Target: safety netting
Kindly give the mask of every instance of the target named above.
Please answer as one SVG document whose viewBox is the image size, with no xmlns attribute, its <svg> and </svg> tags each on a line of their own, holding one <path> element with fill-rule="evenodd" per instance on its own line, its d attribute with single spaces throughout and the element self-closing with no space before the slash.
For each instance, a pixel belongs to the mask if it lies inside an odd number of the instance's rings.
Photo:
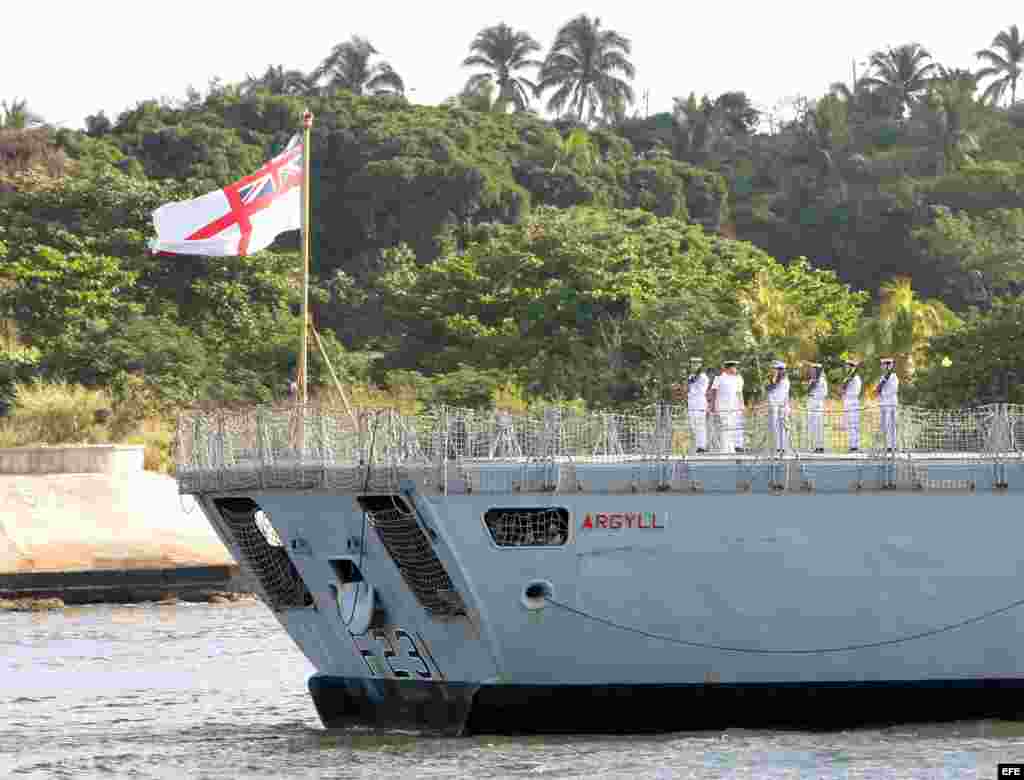
<svg viewBox="0 0 1024 780">
<path fill-rule="evenodd" d="M 740 411 L 692 412 L 684 405 L 658 404 L 636 413 L 581 412 L 570 406 L 549 406 L 523 413 L 439 407 L 412 416 L 393 409 L 368 410 L 352 417 L 343 410 L 319 405 L 188 410 L 179 415 L 176 440 L 176 468 L 182 493 L 269 488 L 323 488 L 364 492 L 396 490 L 405 478 L 439 485 L 465 476 L 467 464 L 522 463 L 517 489 L 562 490 L 576 463 L 612 463 L 730 455 L 758 459 L 797 455 L 882 456 L 898 453 L 913 457 L 995 461 L 1020 454 L 1024 435 L 1024 405 L 995 404 L 966 409 L 929 409 L 905 405 L 891 408 L 866 403 L 851 409 L 838 405 L 817 409 L 794 403 L 785 407 L 757 406 Z"/>
<path fill-rule="evenodd" d="M 224 524 L 245 563 L 258 580 L 262 594 L 271 608 L 278 609 L 310 606 L 313 602 L 312 596 L 288 555 L 268 516 L 251 499 L 237 497 L 217 499 L 215 503 Z"/>
<path fill-rule="evenodd" d="M 569 532 L 569 519 L 567 510 L 560 507 L 508 507 L 490 509 L 485 514 L 485 523 L 492 538 L 497 546 L 559 546 L 567 543 Z"/>
<path fill-rule="evenodd" d="M 430 615 L 437 617 L 457 617 L 466 614 L 466 606 L 412 510 L 399 496 L 375 496 L 371 499 L 361 500 L 370 524 L 378 535 L 402 576 L 420 603 Z"/>
</svg>

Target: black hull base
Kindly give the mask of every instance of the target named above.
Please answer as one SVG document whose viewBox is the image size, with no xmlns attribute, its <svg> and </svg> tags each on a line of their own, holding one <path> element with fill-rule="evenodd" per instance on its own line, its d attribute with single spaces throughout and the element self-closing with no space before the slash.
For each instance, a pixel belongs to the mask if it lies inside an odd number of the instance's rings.
<svg viewBox="0 0 1024 780">
<path fill-rule="evenodd" d="M 328 729 L 352 726 L 429 731 L 444 734 L 645 733 L 734 728 L 790 728 L 818 730 L 960 720 L 1024 718 L 1024 679 L 773 684 L 649 685 L 491 685 L 350 678 L 314 675 L 308 684 L 321 720 Z"/>
</svg>

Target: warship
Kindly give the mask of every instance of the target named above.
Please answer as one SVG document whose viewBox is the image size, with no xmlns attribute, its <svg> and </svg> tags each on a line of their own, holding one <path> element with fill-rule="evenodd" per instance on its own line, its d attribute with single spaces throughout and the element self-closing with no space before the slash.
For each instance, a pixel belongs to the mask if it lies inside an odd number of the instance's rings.
<svg viewBox="0 0 1024 780">
<path fill-rule="evenodd" d="M 746 447 L 732 452 L 736 431 L 723 431 L 710 416 L 708 451 L 697 454 L 684 405 L 660 404 L 634 414 L 583 413 L 558 405 L 522 414 L 441 407 L 415 416 L 384 409 L 354 415 L 315 404 L 184 411 L 178 420 L 176 466 L 180 493 L 192 495 L 289 636 L 316 669 L 308 688 L 324 726 L 413 729 L 447 734 L 651 732 L 728 727 L 844 727 L 862 724 L 1019 717 L 1024 709 L 1024 527 L 1010 510 L 1024 489 L 1024 407 L 1001 403 L 954 411 L 899 406 L 893 449 L 881 429 L 879 408 L 868 403 L 860 407 L 860 451 L 850 453 L 844 414 L 825 410 L 825 453 L 810 441 L 807 410 L 795 404 L 784 417 L 788 446 L 777 452 L 766 409 L 753 407 L 741 419 Z"/>
</svg>

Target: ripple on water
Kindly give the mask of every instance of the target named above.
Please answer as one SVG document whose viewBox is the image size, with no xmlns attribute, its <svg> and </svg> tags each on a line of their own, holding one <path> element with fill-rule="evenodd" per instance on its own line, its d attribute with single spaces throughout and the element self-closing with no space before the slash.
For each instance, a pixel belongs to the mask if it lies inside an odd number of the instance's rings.
<svg viewBox="0 0 1024 780">
<path fill-rule="evenodd" d="M 0 659 L 0 778 L 136 778 L 381 778 L 691 778 L 841 778 L 845 779 L 994 778 L 997 761 L 1024 760 L 1024 723 L 978 722 L 819 734 L 747 731 L 613 737 L 573 736 L 520 738 L 485 736 L 458 739 L 393 732 L 323 730 L 305 690 L 312 669 L 262 604 L 254 603 L 223 607 L 206 605 L 99 607 L 39 618 L 19 613 L 0 614 L 0 636 L 18 636 L 17 643 L 3 643 Z"/>
</svg>

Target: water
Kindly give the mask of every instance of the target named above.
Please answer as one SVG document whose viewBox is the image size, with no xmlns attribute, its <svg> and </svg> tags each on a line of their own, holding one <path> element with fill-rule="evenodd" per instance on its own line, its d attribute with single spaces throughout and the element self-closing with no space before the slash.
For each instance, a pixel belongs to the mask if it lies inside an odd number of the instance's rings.
<svg viewBox="0 0 1024 780">
<path fill-rule="evenodd" d="M 207 605 L 92 607 L 47 614 L 0 614 L 0 778 L 382 778 L 748 778 L 752 780 L 804 778 L 995 778 L 997 762 L 1024 761 L 1024 723 L 982 722 L 822 734 L 740 731 L 664 735 L 660 737 L 442 738 L 325 731 L 305 690 L 312 669 L 261 603 L 242 605 Z"/>
</svg>

